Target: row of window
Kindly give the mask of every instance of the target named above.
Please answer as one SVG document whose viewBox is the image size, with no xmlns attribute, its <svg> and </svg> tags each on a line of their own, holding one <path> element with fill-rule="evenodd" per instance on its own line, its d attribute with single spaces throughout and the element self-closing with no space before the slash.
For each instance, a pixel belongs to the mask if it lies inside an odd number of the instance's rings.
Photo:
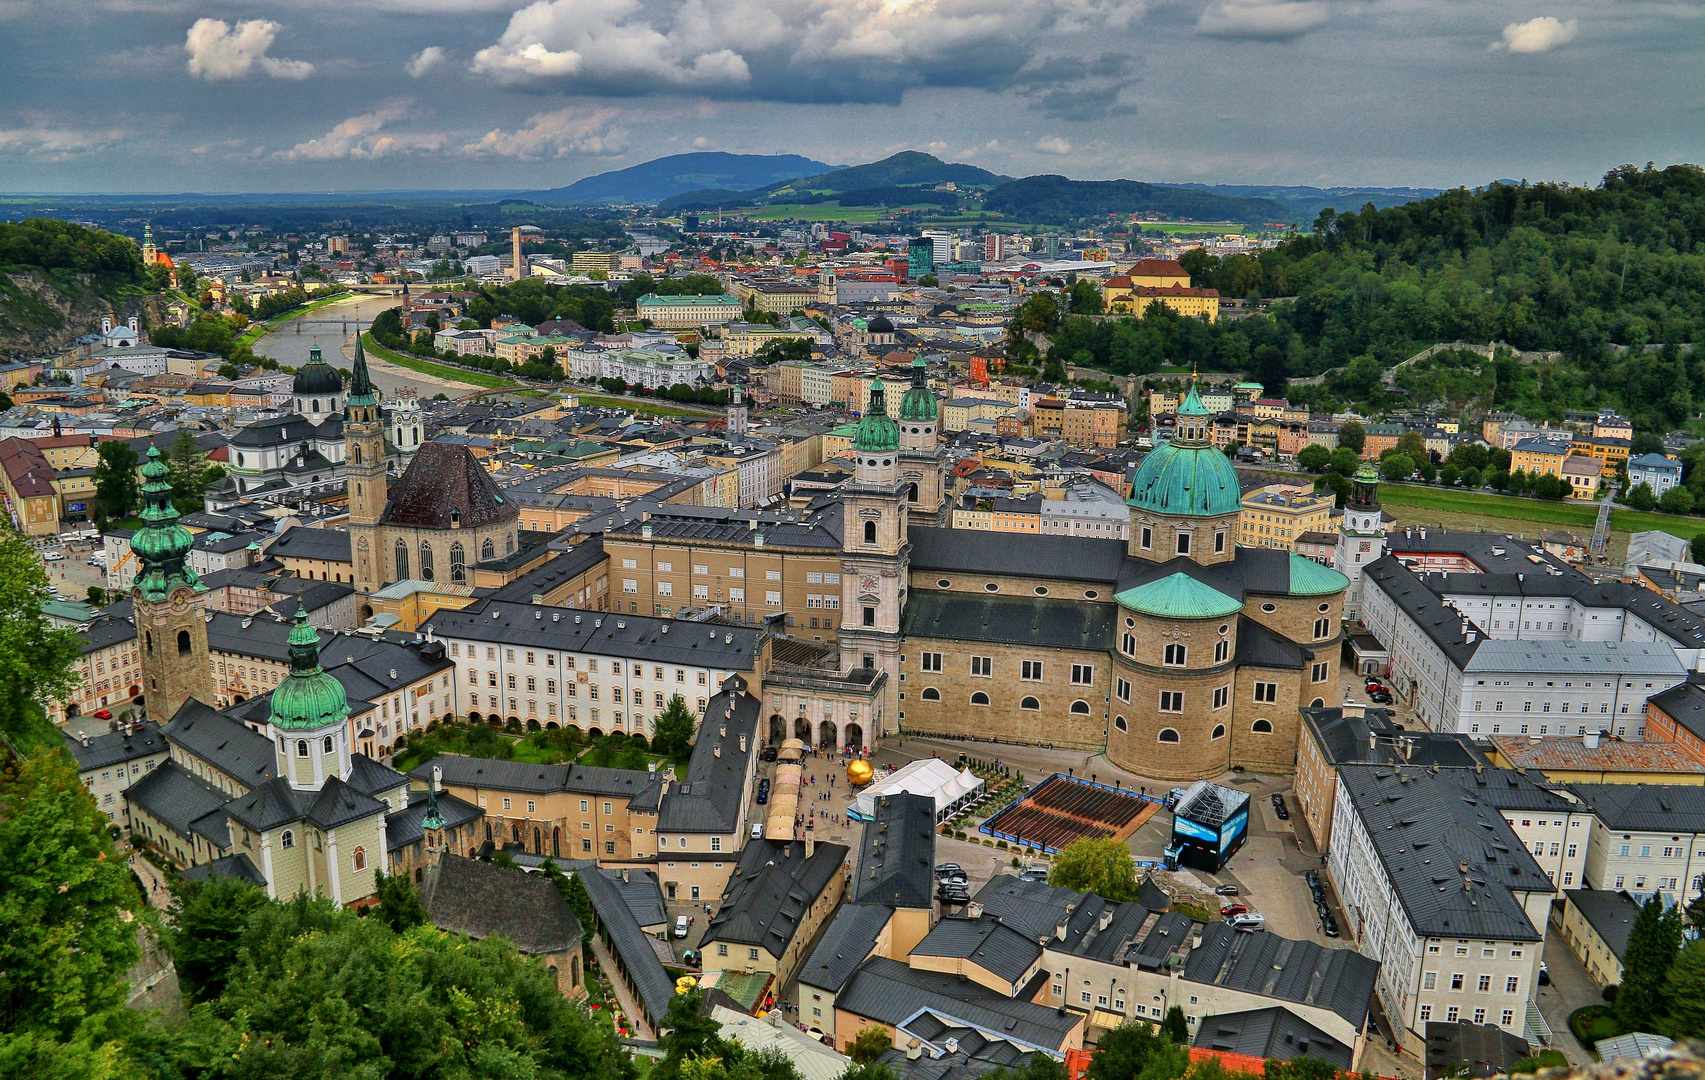
<svg viewBox="0 0 1705 1080">
<path fill-rule="evenodd" d="M 968 703 L 974 706 L 988 706 L 992 703 L 989 695 L 981 691 L 976 691 L 969 696 Z M 1077 715 L 1089 715 L 1091 711 L 1089 703 L 1081 699 L 1072 702 L 1069 709 L 1070 713 Z M 1026 696 L 1020 699 L 1019 708 L 1025 710 L 1041 710 L 1041 704 L 1035 696 Z M 920 693 L 920 698 L 925 701 L 941 701 L 942 697 L 938 688 L 926 687 Z"/>
<path fill-rule="evenodd" d="M 1476 992 L 1487 993 L 1492 991 L 1494 976 L 1490 974 L 1481 974 L 1477 976 Z M 1451 991 L 1460 992 L 1464 990 L 1467 976 L 1462 973 L 1454 973 L 1450 976 L 1449 987 Z M 1438 972 L 1423 972 L 1422 990 L 1433 990 L 1438 988 Z M 1511 994 L 1517 993 L 1519 989 L 1519 976 L 1507 976 L 1505 980 L 1504 992 Z M 1489 954 L 1494 951 L 1486 948 L 1485 953 Z"/>
<path fill-rule="evenodd" d="M 513 664 L 519 662 L 529 666 L 538 666 L 537 655 L 534 651 L 504 648 L 504 662 Z M 646 665 L 638 661 L 628 662 L 626 674 L 637 680 L 647 679 Z M 600 671 L 599 657 L 587 657 L 584 670 L 594 674 Z M 666 681 L 668 677 L 664 667 L 653 664 L 651 678 L 657 681 Z M 616 676 L 624 675 L 623 660 L 610 660 L 609 673 Z M 578 658 L 571 655 L 564 657 L 562 667 L 570 671 L 578 670 Z M 494 646 L 484 646 L 484 660 L 495 662 L 498 658 L 498 649 Z M 552 652 L 544 652 L 544 667 L 553 668 L 557 666 L 557 655 Z M 469 659 L 477 659 L 480 646 L 469 644 L 466 648 L 465 656 Z M 683 684 L 687 681 L 685 669 L 674 668 L 674 682 Z M 461 643 L 451 642 L 450 656 L 459 657 L 464 655 Z M 700 670 L 697 681 L 699 685 L 707 685 L 707 674 Z"/>
<path fill-rule="evenodd" d="M 1175 554 L 1182 556 L 1191 554 L 1193 533 L 1184 529 L 1178 529 L 1175 533 Z M 1141 529 L 1139 543 L 1144 550 L 1152 550 L 1154 546 L 1153 526 L 1144 525 Z M 1213 549 L 1215 554 L 1225 553 L 1227 542 L 1227 533 L 1223 530 L 1219 530 L 1214 533 Z"/>
<path fill-rule="evenodd" d="M 1591 702 L 1581 701 L 1577 712 L 1584 714 L 1591 712 Z M 1610 712 L 1610 702 L 1599 702 L 1598 714 L 1602 715 Z M 1534 701 L 1523 701 L 1521 712 L 1528 713 L 1533 712 Z M 1567 715 L 1571 710 L 1571 702 L 1561 701 L 1559 711 Z M 1505 702 L 1497 699 L 1494 703 L 1493 711 L 1504 712 Z M 1541 713 L 1552 713 L 1552 702 L 1542 702 Z M 1474 711 L 1479 712 L 1484 711 L 1484 702 L 1477 699 L 1474 703 Z M 1619 712 L 1625 714 L 1629 712 L 1629 705 L 1623 702 Z"/>
<path fill-rule="evenodd" d="M 1179 732 L 1171 728 L 1162 728 L 1157 735 L 1157 743 L 1180 743 L 1181 739 Z M 1273 724 L 1268 719 L 1256 719 L 1251 726 L 1251 732 L 1255 734 L 1273 734 Z M 1121 715 L 1114 717 L 1114 726 L 1118 731 L 1129 732 L 1129 727 L 1126 718 Z M 1225 737 L 1228 728 L 1223 724 L 1218 724 L 1212 730 L 1210 738 L 1216 740 Z"/>
<path fill-rule="evenodd" d="M 1460 1006 L 1452 1005 L 1445 1009 L 1446 1022 L 1456 1023 L 1461 1017 Z M 1500 1026 L 1507 1028 L 1514 1023 L 1514 1010 L 1504 1008 L 1501 1012 Z M 1424 1023 L 1432 1019 L 1432 1005 L 1423 1003 L 1419 1009 L 1419 1020 Z M 1473 1023 L 1482 1024 L 1486 1023 L 1487 1009 L 1483 1007 L 1473 1009 Z"/>
<path fill-rule="evenodd" d="M 465 548 L 459 540 L 452 543 L 449 550 L 450 581 L 458 583 L 467 581 Z M 434 551 L 429 541 L 422 541 L 419 545 L 419 578 L 430 581 L 435 579 Z M 400 539 L 395 543 L 394 556 L 397 579 L 404 580 L 410 578 L 410 548 L 406 542 Z M 490 537 L 482 543 L 480 556 L 482 560 L 490 560 L 496 557 L 495 544 Z M 515 549 L 515 539 L 512 533 L 505 536 L 505 555 L 513 554 Z"/>
</svg>

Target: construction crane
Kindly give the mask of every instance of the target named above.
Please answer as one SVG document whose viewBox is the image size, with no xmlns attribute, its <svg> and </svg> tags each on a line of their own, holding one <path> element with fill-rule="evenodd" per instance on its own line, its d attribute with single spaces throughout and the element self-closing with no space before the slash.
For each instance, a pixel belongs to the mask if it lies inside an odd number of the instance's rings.
<svg viewBox="0 0 1705 1080">
<path fill-rule="evenodd" d="M 1618 490 L 1613 483 L 1601 501 L 1594 534 L 1590 542 L 1590 562 L 1600 563 L 1604 561 L 1610 526 L 1610 516 L 1613 503 Z"/>
</svg>

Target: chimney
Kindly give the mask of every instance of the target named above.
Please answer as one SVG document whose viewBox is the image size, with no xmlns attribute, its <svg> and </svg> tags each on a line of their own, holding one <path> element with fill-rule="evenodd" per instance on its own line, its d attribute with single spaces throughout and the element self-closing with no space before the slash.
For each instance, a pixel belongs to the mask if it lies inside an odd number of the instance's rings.
<svg viewBox="0 0 1705 1080">
<path fill-rule="evenodd" d="M 81 743 L 83 747 L 89 747 L 91 741 L 86 732 L 81 735 Z"/>
<path fill-rule="evenodd" d="M 922 1054 L 921 1041 L 914 1038 L 908 1041 L 906 1049 L 906 1059 L 909 1061 L 916 1061 L 920 1060 Z"/>
<path fill-rule="evenodd" d="M 1426 527 L 1424 524 L 1419 527 L 1419 539 L 1424 542 L 1426 539 Z"/>
<path fill-rule="evenodd" d="M 943 1042 L 944 1050 L 949 1054 L 954 1054 L 958 1052 L 959 1046 L 958 1038 L 949 1036 Z"/>
<path fill-rule="evenodd" d="M 1101 913 L 1098 923 L 1098 930 L 1105 930 L 1110 924 L 1113 918 L 1114 912 L 1111 907 L 1105 907 Z"/>
<path fill-rule="evenodd" d="M 1600 731 L 1595 729 L 1587 733 L 1583 738 L 1583 744 L 1586 749 L 1595 749 L 1599 746 L 1600 738 Z"/>
<path fill-rule="evenodd" d="M 739 738 L 739 745 L 741 753 L 743 754 L 747 753 L 747 736 L 743 733 Z"/>
<path fill-rule="evenodd" d="M 1056 924 L 1055 931 L 1055 937 L 1059 940 L 1065 940 L 1068 930 L 1068 919 L 1063 918 Z"/>
</svg>

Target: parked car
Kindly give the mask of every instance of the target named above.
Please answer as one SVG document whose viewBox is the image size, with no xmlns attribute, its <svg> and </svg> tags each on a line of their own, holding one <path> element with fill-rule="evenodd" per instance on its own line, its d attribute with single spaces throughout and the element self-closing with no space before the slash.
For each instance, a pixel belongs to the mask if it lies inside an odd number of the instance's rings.
<svg viewBox="0 0 1705 1080">
<path fill-rule="evenodd" d="M 1542 960 L 1539 970 L 1538 979 L 1539 985 L 1550 985 L 1551 982 L 1547 963 Z"/>
<path fill-rule="evenodd" d="M 762 839 L 765 831 L 765 826 L 763 822 L 754 822 L 751 827 L 751 839 Z"/>
<path fill-rule="evenodd" d="M 767 745 L 762 750 L 760 754 L 760 760 L 764 762 L 776 762 L 779 752 L 777 747 L 773 745 Z"/>
<path fill-rule="evenodd" d="M 1247 912 L 1233 915 L 1227 922 L 1234 930 L 1254 932 L 1264 929 L 1265 923 L 1264 917 L 1258 913 Z"/>
<path fill-rule="evenodd" d="M 689 917 L 685 915 L 680 915 L 677 918 L 674 928 L 673 936 L 677 939 L 684 939 L 688 934 L 690 923 Z"/>
<path fill-rule="evenodd" d="M 1234 884 L 1224 884 L 1216 886 L 1214 890 L 1215 894 L 1223 896 L 1235 896 L 1239 895 L 1239 887 Z"/>
<path fill-rule="evenodd" d="M 1323 920 L 1321 928 L 1324 935 L 1330 938 L 1336 938 L 1340 936 L 1340 932 L 1335 920 L 1330 918 Z"/>
<path fill-rule="evenodd" d="M 1381 690 L 1373 692 L 1369 694 L 1369 698 L 1372 703 L 1382 705 L 1388 705 L 1393 702 L 1393 698 L 1390 692 Z"/>
<path fill-rule="evenodd" d="M 93 715 L 98 719 L 107 720 L 112 718 L 112 714 L 110 710 L 106 709 L 97 710 Z"/>
<path fill-rule="evenodd" d="M 1288 809 L 1282 794 L 1274 793 L 1271 797 L 1272 804 L 1277 817 L 1282 820 L 1288 820 L 1289 816 Z"/>
<path fill-rule="evenodd" d="M 1322 886 L 1316 884 L 1311 890 L 1312 899 L 1318 904 L 1323 904 L 1326 899 L 1326 895 Z"/>
<path fill-rule="evenodd" d="M 63 552 L 50 550 L 44 553 L 43 557 L 45 562 L 56 562 L 65 560 L 65 556 Z"/>
<path fill-rule="evenodd" d="M 1381 680 L 1371 677 L 1365 680 L 1364 685 L 1365 690 L 1370 692 L 1376 690 L 1385 689 L 1385 686 Z"/>
<path fill-rule="evenodd" d="M 1048 877 L 1048 869 L 1041 867 L 1030 867 L 1022 870 L 1019 875 L 1020 880 L 1038 882 L 1046 882 Z"/>
<path fill-rule="evenodd" d="M 1318 871 L 1310 869 L 1305 874 L 1305 880 L 1311 890 L 1320 888 L 1321 879 Z"/>
<path fill-rule="evenodd" d="M 1235 916 L 1246 914 L 1249 910 L 1246 905 L 1239 903 L 1234 903 L 1222 906 L 1221 911 L 1222 917 L 1229 919 Z"/>
<path fill-rule="evenodd" d="M 953 872 L 962 872 L 962 868 L 959 864 L 951 862 L 944 862 L 935 866 L 935 872 L 938 878 L 942 877 Z"/>
<path fill-rule="evenodd" d="M 756 794 L 756 803 L 760 806 L 768 803 L 771 784 L 768 778 L 760 779 Z"/>
<path fill-rule="evenodd" d="M 941 902 L 951 904 L 968 904 L 971 898 L 967 890 L 963 888 L 944 888 L 938 891 L 937 896 Z"/>
</svg>

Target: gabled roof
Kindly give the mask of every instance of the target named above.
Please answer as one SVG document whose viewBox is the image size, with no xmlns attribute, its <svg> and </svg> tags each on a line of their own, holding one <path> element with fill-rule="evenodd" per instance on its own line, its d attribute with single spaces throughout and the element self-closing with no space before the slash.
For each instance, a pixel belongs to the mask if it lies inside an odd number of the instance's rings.
<svg viewBox="0 0 1705 1080">
<path fill-rule="evenodd" d="M 913 573 L 923 570 L 932 572 L 1030 576 L 1111 584 L 1116 580 L 1127 557 L 1125 543 L 1120 540 L 999 533 L 914 526 L 907 533 L 913 548 L 910 563 Z"/>
<path fill-rule="evenodd" d="M 102 768 L 158 754 L 168 753 L 169 747 L 158 726 L 149 721 L 132 733 L 128 724 L 117 731 L 91 737 L 86 745 L 67 730 L 63 731 L 66 749 L 76 761 L 79 772 Z"/>
<path fill-rule="evenodd" d="M 226 795 L 173 761 L 166 761 L 126 789 L 125 798 L 129 804 L 145 812 L 181 836 L 190 836 L 192 822 L 219 809 L 228 801 Z"/>
<path fill-rule="evenodd" d="M 1204 925 L 1201 942 L 1186 957 L 1182 975 L 1188 981 L 1216 985 L 1276 999 L 1327 1008 L 1359 1030 L 1367 1020 L 1380 963 L 1351 949 L 1328 949 L 1314 942 L 1287 939 L 1266 931 L 1247 932 L 1235 930 L 1223 921 Z"/>
<path fill-rule="evenodd" d="M 1070 1033 L 1084 1022 L 1084 1014 L 1070 1009 L 1061 1010 L 1010 998 L 975 982 L 947 974 L 916 970 L 883 956 L 866 959 L 837 997 L 836 1008 L 891 1026 L 904 1025 L 926 1010 L 949 1022 L 954 1022 L 1021 1043 L 1063 1054 Z"/>
<path fill-rule="evenodd" d="M 233 878 L 246 881 L 263 889 L 267 883 L 265 877 L 244 851 L 238 853 L 195 865 L 183 871 L 181 876 L 184 881 L 194 882 L 222 878 Z"/>
<path fill-rule="evenodd" d="M 599 873 L 578 871 L 596 915 L 602 935 L 611 947 L 627 980 L 637 990 L 642 1007 L 654 1024 L 663 1018 L 674 996 L 674 981 L 669 977 L 651 946 L 652 939 L 642 931 L 621 894 L 609 878 Z"/>
<path fill-rule="evenodd" d="M 246 788 L 253 788 L 272 778 L 276 770 L 275 750 L 271 742 L 245 725 L 190 697 L 186 700 L 163 731 L 165 740 L 193 755 L 211 763 Z"/>
<path fill-rule="evenodd" d="M 584 931 L 551 877 L 446 854 L 427 871 L 419 897 L 432 923 L 441 929 L 464 934 L 476 940 L 496 936 L 508 938 L 523 953 L 538 955 L 578 950 Z"/>
<path fill-rule="evenodd" d="M 776 957 L 784 956 L 806 914 L 841 871 L 850 849 L 841 844 L 819 843 L 808 859 L 804 841 L 775 841 L 759 839 L 748 841 L 724 892 L 721 905 L 711 921 L 700 946 L 716 941 L 761 947 Z"/>
<path fill-rule="evenodd" d="M 1605 828 L 1615 831 L 1686 832 L 1705 832 L 1705 787 L 1686 785 L 1572 784 L 1568 789 L 1579 796 Z"/>
<path fill-rule="evenodd" d="M 875 947 L 877 939 L 893 915 L 893 909 L 885 905 L 853 902 L 841 905 L 797 975 L 798 981 L 804 984 L 838 993 Z"/>
<path fill-rule="evenodd" d="M 917 588 L 908 594 L 902 632 L 904 636 L 933 637 L 971 641 L 1001 642 L 1089 650 L 1105 650 L 1113 648 L 1116 613 L 1110 605 L 1079 601 L 1017 596 L 995 596 Z"/>
<path fill-rule="evenodd" d="M 761 700 L 746 692 L 746 680 L 734 675 L 724 681 L 722 690 L 707 702 L 682 783 L 672 785 L 660 796 L 657 831 L 730 834 L 739 828 L 747 784 L 747 777 L 756 749 Z"/>
<path fill-rule="evenodd" d="M 1016 983 L 1042 955 L 1042 947 L 1037 941 L 1002 923 L 999 918 L 986 913 L 976 918 L 944 918 L 913 948 L 912 955 L 952 958 L 966 961 L 1009 983 Z"/>
<path fill-rule="evenodd" d="M 1623 960 L 1640 906 L 1626 891 L 1580 889 L 1567 891 L 1565 896 L 1606 944 L 1618 960 Z"/>
<path fill-rule="evenodd" d="M 1353 1050 L 1281 1005 L 1268 1008 L 1204 1016 L 1198 1027 L 1193 1046 L 1270 1060 L 1289 1061 L 1304 1056 L 1326 1061 L 1342 1071 L 1350 1071 L 1353 1063 Z"/>
<path fill-rule="evenodd" d="M 860 855 L 851 897 L 854 902 L 931 909 L 935 885 L 934 870 L 935 804 L 932 798 L 905 792 L 881 796 L 875 800 L 874 819 L 861 830 Z"/>
</svg>

